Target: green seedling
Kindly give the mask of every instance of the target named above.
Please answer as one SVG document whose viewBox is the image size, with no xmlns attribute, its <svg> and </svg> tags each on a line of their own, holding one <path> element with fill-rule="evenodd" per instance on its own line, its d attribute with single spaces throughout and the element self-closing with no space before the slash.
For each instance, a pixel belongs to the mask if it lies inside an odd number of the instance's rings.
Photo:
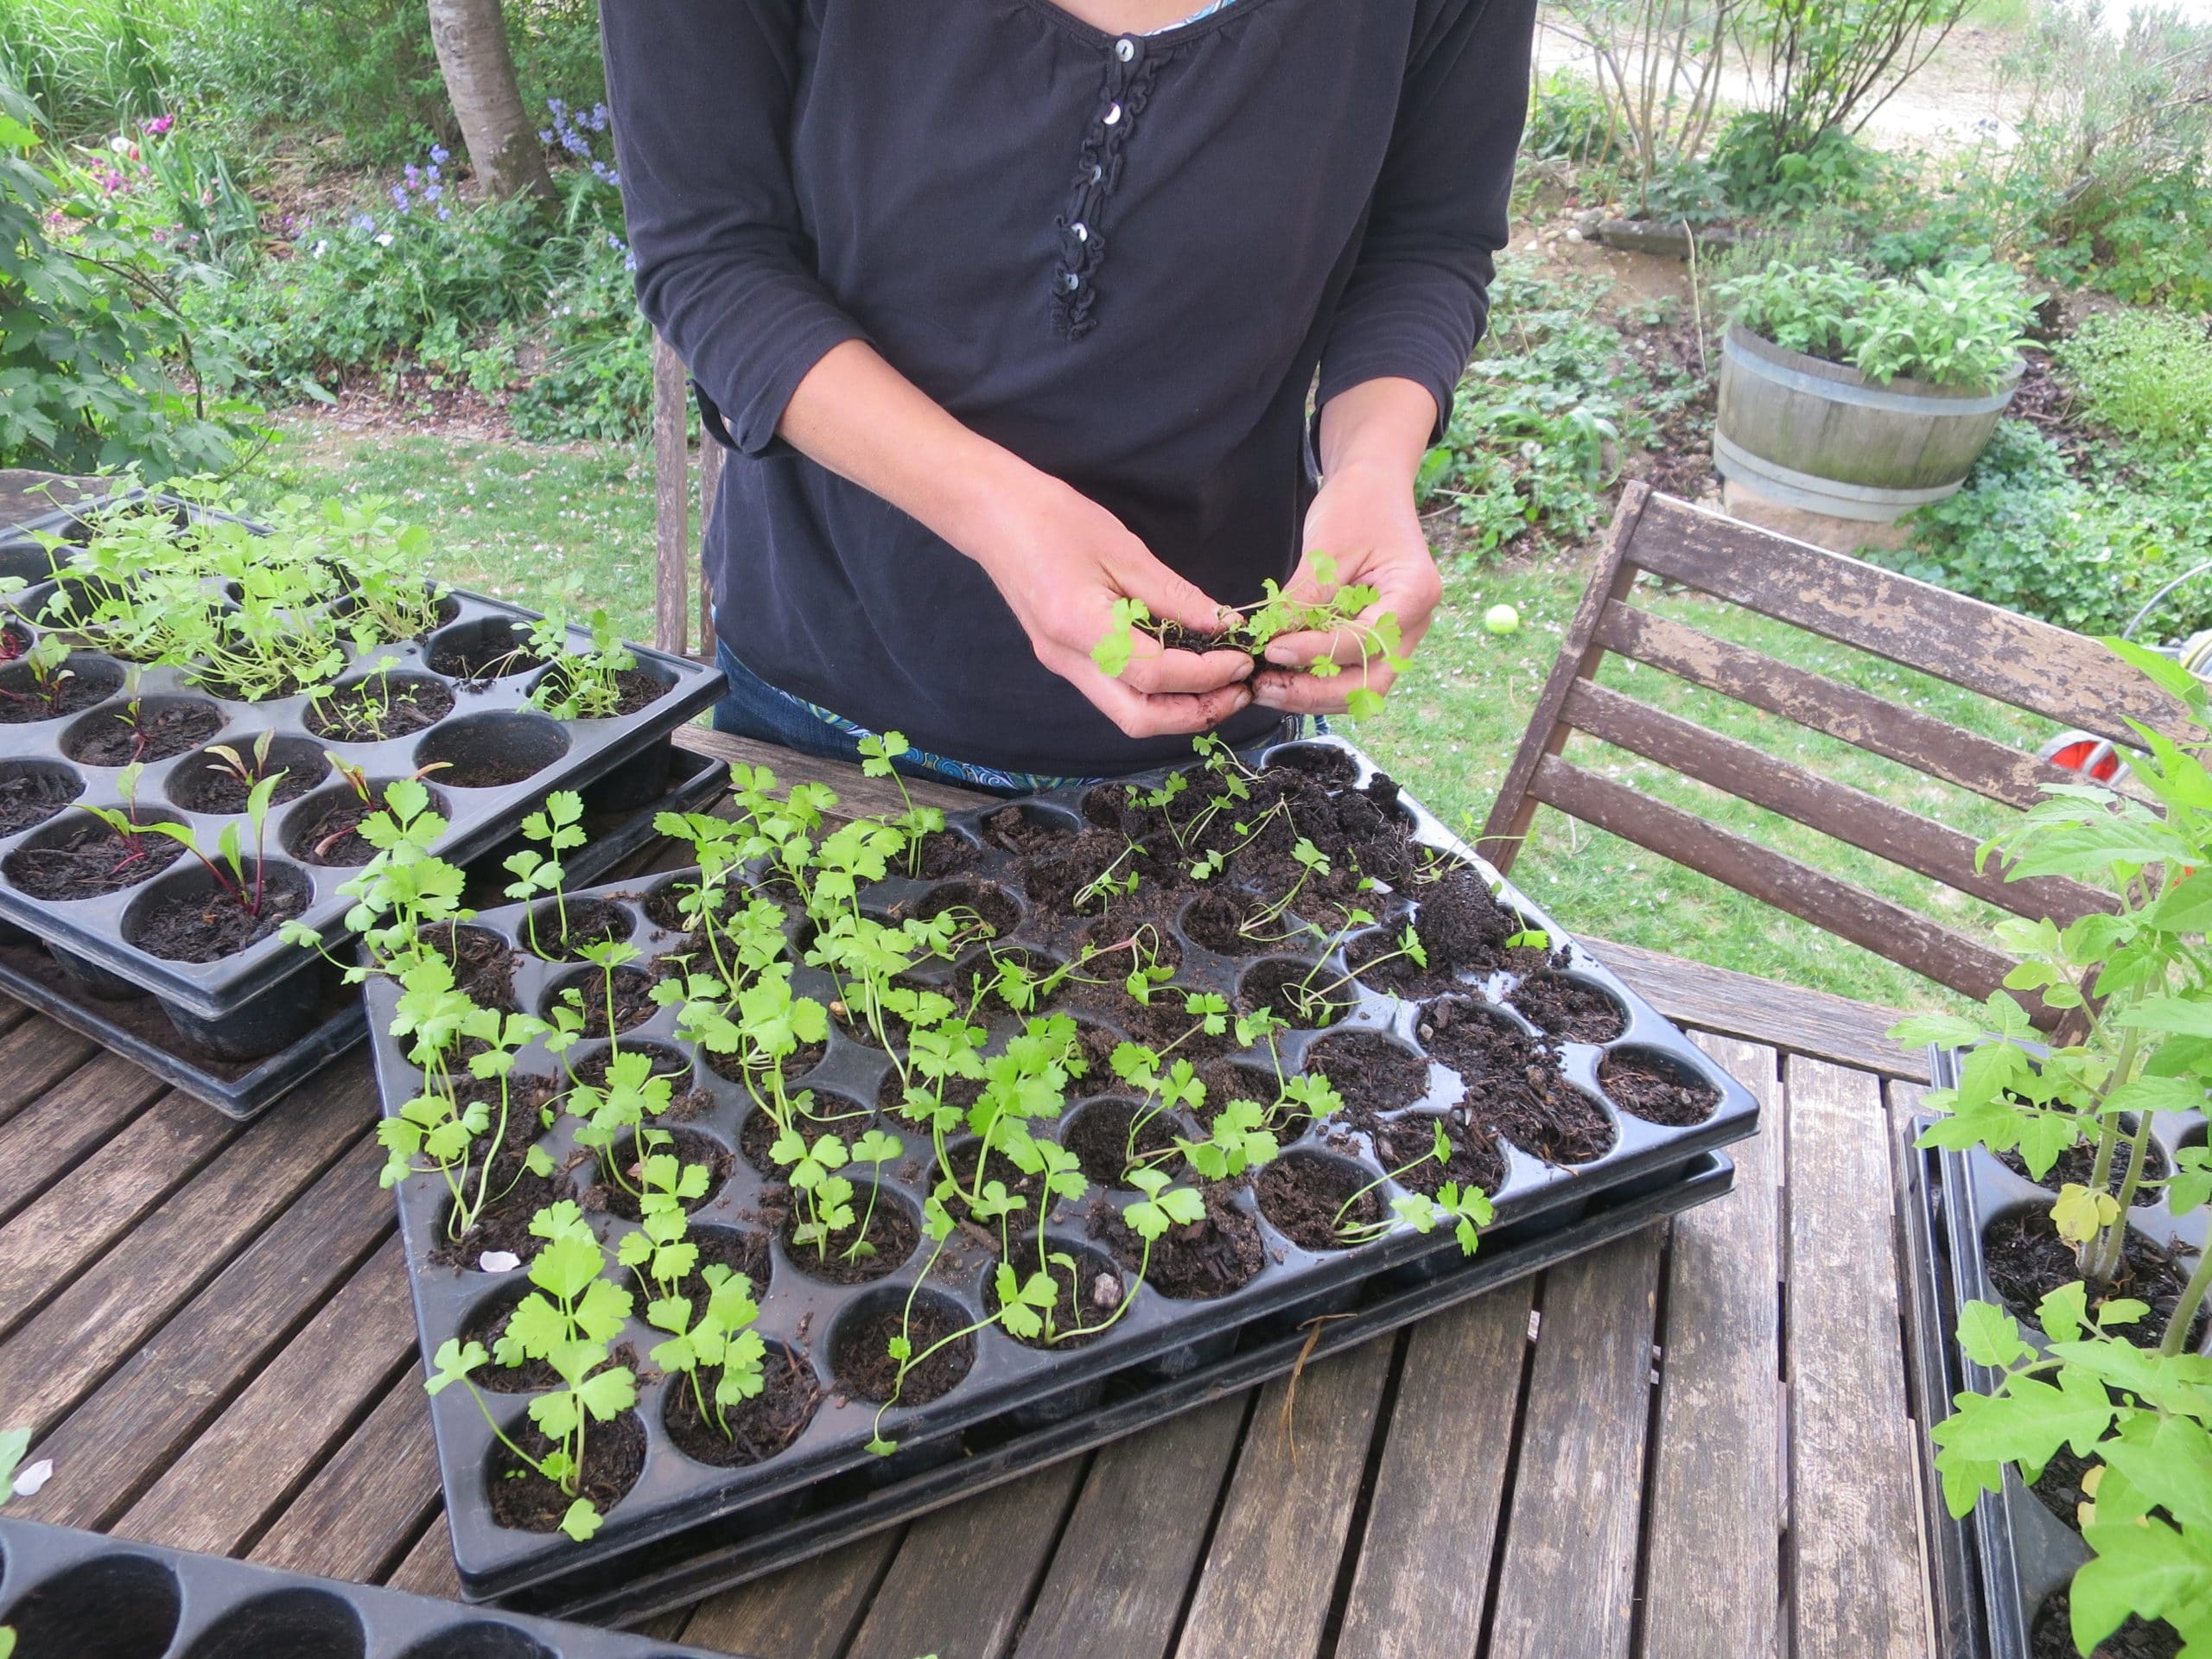
<svg viewBox="0 0 2212 1659">
<path fill-rule="evenodd" d="M 638 659 L 604 608 L 592 610 L 585 620 L 591 644 L 582 652 L 570 649 L 570 626 L 564 614 L 551 613 L 529 627 L 529 651 L 534 658 L 554 664 L 530 695 L 531 703 L 553 717 L 563 721 L 608 718 L 621 713 L 622 677 L 638 667 Z"/>
<path fill-rule="evenodd" d="M 581 795 L 573 790 L 550 792 L 543 810 L 526 816 L 521 828 L 525 839 L 543 849 L 526 848 L 507 857 L 502 867 L 517 878 L 503 890 L 505 897 L 525 902 L 542 893 L 552 893 L 563 944 L 566 944 L 569 931 L 563 886 L 565 875 L 559 855 L 585 844 L 588 836 L 582 826 L 583 805 Z M 536 955 L 545 956 L 536 930 L 536 907 L 525 913 L 531 950 Z"/>
</svg>

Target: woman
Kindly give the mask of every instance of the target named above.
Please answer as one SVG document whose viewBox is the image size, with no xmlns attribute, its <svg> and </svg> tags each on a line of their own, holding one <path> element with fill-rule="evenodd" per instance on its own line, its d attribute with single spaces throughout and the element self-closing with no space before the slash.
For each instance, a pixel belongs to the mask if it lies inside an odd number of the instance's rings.
<svg viewBox="0 0 2212 1659">
<path fill-rule="evenodd" d="M 1413 481 L 1480 330 L 1525 106 L 1534 0 L 1218 0 L 1192 17 L 1195 0 L 604 0 L 607 73 L 641 305 L 690 368 L 710 432 L 733 449 L 706 540 L 721 654 L 733 687 L 716 723 L 816 753 L 851 753 L 858 734 L 897 728 L 915 745 L 907 765 L 1010 791 L 1139 769 L 1187 753 L 1189 734 L 1216 728 L 1238 746 L 1264 740 L 1287 717 L 1338 710 L 1350 685 L 1389 683 L 1380 662 L 1327 679 L 1303 671 L 1321 653 L 1360 663 L 1350 638 L 1307 633 L 1276 640 L 1258 669 L 1241 653 L 1142 651 L 1119 680 L 1090 659 L 1121 597 L 1203 632 L 1292 571 L 1312 591 L 1302 555 L 1332 555 L 1343 581 L 1374 585 L 1411 649 L 1426 630 L 1440 585 L 1414 510 Z"/>
</svg>

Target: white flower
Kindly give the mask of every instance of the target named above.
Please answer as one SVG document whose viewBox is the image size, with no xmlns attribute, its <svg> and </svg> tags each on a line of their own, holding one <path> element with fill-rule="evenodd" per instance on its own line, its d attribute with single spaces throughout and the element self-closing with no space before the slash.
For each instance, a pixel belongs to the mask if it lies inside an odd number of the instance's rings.
<svg viewBox="0 0 2212 1659">
<path fill-rule="evenodd" d="M 324 254 L 328 245 L 327 239 L 318 239 L 311 250 L 311 257 L 319 257 Z"/>
<path fill-rule="evenodd" d="M 126 136 L 118 134 L 111 137 L 108 142 L 108 147 L 111 153 L 120 156 L 127 155 L 130 147 L 130 141 Z"/>
<path fill-rule="evenodd" d="M 379 232 L 373 239 L 380 246 L 389 248 L 392 244 L 394 236 L 390 232 Z"/>
<path fill-rule="evenodd" d="M 520 1257 L 513 1252 L 492 1250 L 484 1252 L 480 1258 L 480 1270 L 492 1274 L 503 1274 L 513 1271 L 520 1265 Z"/>
<path fill-rule="evenodd" d="M 42 1459 L 22 1468 L 16 1477 L 13 1490 L 16 1496 L 24 1497 L 35 1496 L 50 1479 L 55 1469 L 52 1459 Z"/>
</svg>

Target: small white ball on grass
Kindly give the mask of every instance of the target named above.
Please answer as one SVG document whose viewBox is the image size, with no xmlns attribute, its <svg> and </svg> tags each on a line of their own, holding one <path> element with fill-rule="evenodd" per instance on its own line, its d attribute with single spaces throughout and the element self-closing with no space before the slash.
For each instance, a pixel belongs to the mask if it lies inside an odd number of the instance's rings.
<svg viewBox="0 0 2212 1659">
<path fill-rule="evenodd" d="M 1518 631 L 1522 620 L 1516 607 L 1509 604 L 1501 603 L 1491 607 L 1484 613 L 1484 625 L 1487 631 L 1495 635 L 1508 635 Z"/>
</svg>

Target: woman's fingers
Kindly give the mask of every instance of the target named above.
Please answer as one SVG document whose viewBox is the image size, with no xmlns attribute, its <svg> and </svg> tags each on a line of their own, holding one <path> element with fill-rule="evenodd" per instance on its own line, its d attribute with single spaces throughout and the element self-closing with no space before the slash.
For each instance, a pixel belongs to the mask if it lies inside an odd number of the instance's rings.
<svg viewBox="0 0 2212 1659">
<path fill-rule="evenodd" d="M 1230 650 L 1197 652 L 1183 650 L 1147 649 L 1150 643 L 1141 639 L 1119 682 L 1141 694 L 1207 693 L 1249 679 L 1254 671 L 1253 659 L 1244 652 Z"/>
<path fill-rule="evenodd" d="M 1208 731 L 1252 703 L 1250 687 L 1240 683 L 1198 692 L 1147 694 L 1103 673 L 1085 658 L 1056 652 L 1042 658 L 1046 666 L 1070 681 L 1128 737 L 1141 738 Z"/>
</svg>

